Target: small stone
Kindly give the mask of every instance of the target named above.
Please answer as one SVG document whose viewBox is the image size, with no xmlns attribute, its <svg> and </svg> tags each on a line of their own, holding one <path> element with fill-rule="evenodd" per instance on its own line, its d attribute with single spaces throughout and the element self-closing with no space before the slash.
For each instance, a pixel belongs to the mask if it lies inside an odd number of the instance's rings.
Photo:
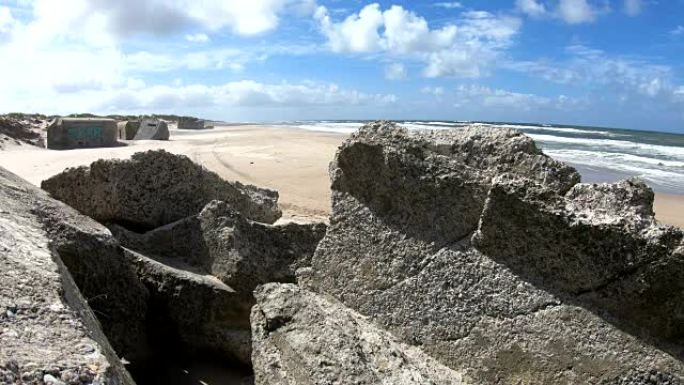
<svg viewBox="0 0 684 385">
<path fill-rule="evenodd" d="M 68 384 L 74 384 L 79 382 L 79 376 L 77 372 L 73 370 L 66 370 L 62 372 L 60 377 L 62 381 L 66 382 Z"/>
<path fill-rule="evenodd" d="M 47 385 L 66 385 L 64 382 L 59 379 L 55 378 L 53 375 L 49 374 L 45 374 L 43 377 L 43 382 Z"/>
</svg>

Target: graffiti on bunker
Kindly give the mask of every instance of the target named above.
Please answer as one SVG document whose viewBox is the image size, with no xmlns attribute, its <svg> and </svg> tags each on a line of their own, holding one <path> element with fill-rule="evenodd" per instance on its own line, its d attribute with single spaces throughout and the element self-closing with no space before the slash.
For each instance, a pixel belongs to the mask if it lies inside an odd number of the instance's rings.
<svg viewBox="0 0 684 385">
<path fill-rule="evenodd" d="M 95 141 L 99 140 L 102 136 L 102 127 L 81 127 L 83 128 L 75 127 L 69 127 L 67 133 L 69 139 L 75 141 Z"/>
</svg>

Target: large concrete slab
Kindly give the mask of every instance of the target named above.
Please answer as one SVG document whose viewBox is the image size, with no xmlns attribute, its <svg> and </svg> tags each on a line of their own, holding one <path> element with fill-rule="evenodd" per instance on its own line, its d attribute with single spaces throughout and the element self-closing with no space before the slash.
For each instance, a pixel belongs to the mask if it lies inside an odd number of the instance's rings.
<svg viewBox="0 0 684 385">
<path fill-rule="evenodd" d="M 111 119 L 77 118 L 58 118 L 49 125 L 47 131 L 47 147 L 51 149 L 66 149 L 100 147 L 111 147 L 117 145 L 118 131 L 116 121 Z"/>
<path fill-rule="evenodd" d="M 86 299 L 79 290 L 62 260 L 58 247 L 53 246 L 54 236 L 37 211 L 37 205 L 50 203 L 51 199 L 43 192 L 0 167 L 0 384 L 91 384 L 132 385 L 133 381 L 112 349 Z M 85 230 L 91 223 L 66 206 L 54 201 L 55 207 L 63 209 L 62 226 L 72 226 Z"/>
</svg>

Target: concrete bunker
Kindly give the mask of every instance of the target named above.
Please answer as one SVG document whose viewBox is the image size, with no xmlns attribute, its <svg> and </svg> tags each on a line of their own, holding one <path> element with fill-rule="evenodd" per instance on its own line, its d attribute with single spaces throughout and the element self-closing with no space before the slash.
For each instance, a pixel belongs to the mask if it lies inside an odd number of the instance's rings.
<svg viewBox="0 0 684 385">
<path fill-rule="evenodd" d="M 169 135 L 168 125 L 165 121 L 154 119 L 142 119 L 139 123 L 139 127 L 133 139 L 136 140 L 169 140 L 170 133 Z"/>
<path fill-rule="evenodd" d="M 118 130 L 118 136 L 119 140 L 133 140 L 138 131 L 140 127 L 140 120 L 130 120 L 128 121 L 122 121 L 117 124 Z"/>
<path fill-rule="evenodd" d="M 190 129 L 195 130 L 208 128 L 206 125 L 204 120 L 196 118 L 190 117 L 180 117 L 178 123 L 178 129 Z"/>
<path fill-rule="evenodd" d="M 64 149 L 106 147 L 117 146 L 118 133 L 116 121 L 111 119 L 89 118 L 57 118 L 47 127 L 47 147 L 51 149 Z"/>
</svg>

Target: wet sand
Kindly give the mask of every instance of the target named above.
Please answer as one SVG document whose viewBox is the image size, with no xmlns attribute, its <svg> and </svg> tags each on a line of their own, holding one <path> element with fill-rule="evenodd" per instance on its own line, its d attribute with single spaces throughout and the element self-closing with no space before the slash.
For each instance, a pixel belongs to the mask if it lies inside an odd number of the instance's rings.
<svg viewBox="0 0 684 385">
<path fill-rule="evenodd" d="M 220 127 L 210 130 L 181 130 L 171 129 L 171 141 L 129 141 L 125 147 L 85 149 L 63 151 L 49 150 L 28 146 L 19 146 L 0 151 L 0 166 L 4 167 L 37 185 L 43 180 L 62 171 L 68 167 L 87 165 L 100 158 L 123 159 L 130 157 L 133 153 L 153 149 L 164 149 L 170 152 L 185 155 L 228 180 L 234 180 L 278 190 L 285 220 L 302 221 L 325 220 L 330 212 L 330 184 L 328 174 L 328 166 L 337 148 L 347 135 L 303 130 L 250 125 Z M 657 218 L 664 223 L 684 227 L 684 195 L 656 193 L 655 210 Z"/>
</svg>

